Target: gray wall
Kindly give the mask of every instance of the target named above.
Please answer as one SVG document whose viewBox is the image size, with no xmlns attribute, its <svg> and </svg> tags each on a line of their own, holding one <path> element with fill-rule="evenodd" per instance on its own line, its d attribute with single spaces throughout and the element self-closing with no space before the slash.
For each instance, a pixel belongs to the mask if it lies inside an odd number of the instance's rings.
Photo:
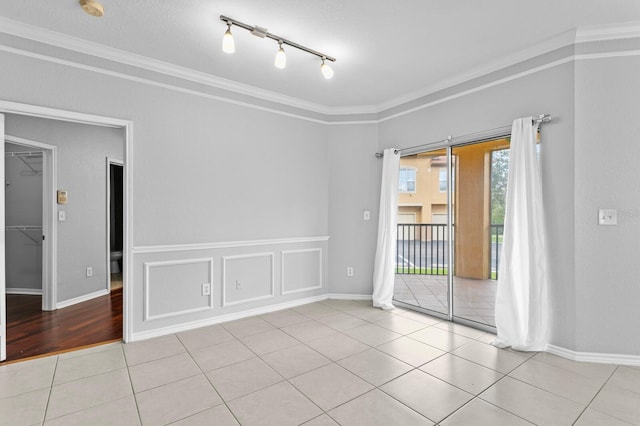
<svg viewBox="0 0 640 426">
<path fill-rule="evenodd" d="M 106 157 L 123 159 L 123 135 L 120 129 L 101 127 L 7 114 L 5 118 L 6 134 L 57 146 L 57 187 L 68 191 L 69 200 L 67 205 L 57 205 L 56 218 L 59 211 L 66 211 L 66 221 L 60 222 L 56 221 L 58 241 L 57 250 L 58 262 L 57 267 L 58 303 L 98 291 L 107 289 L 106 240 L 107 219 L 106 208 Z M 90 277 L 86 277 L 86 267 L 92 267 L 94 274 Z"/>
<path fill-rule="evenodd" d="M 10 226 L 42 226 L 42 174 L 35 173 L 17 157 L 5 157 L 5 225 Z M 15 293 L 21 293 L 42 292 L 42 254 L 41 231 L 20 231 L 14 230 L 6 232 L 6 286 L 9 291 Z M 21 152 L 38 150 L 9 143 L 5 143 L 5 152 Z M 42 157 L 30 158 L 22 157 L 33 169 L 42 172 Z"/>
<path fill-rule="evenodd" d="M 331 233 L 329 258 L 330 262 L 329 280 L 331 293 L 363 295 L 370 295 L 372 291 L 373 264 L 377 234 L 381 169 L 381 160 L 375 158 L 377 147 L 377 124 L 363 124 L 361 125 L 332 125 L 329 130 L 329 151 L 330 193 L 329 216 Z M 354 267 L 354 277 L 346 277 L 346 267 Z M 371 219 L 367 221 L 362 220 L 365 209 L 371 211 Z"/>
<path fill-rule="evenodd" d="M 640 322 L 640 263 L 637 259 L 640 252 L 640 179 L 638 173 L 638 161 L 640 157 L 640 129 L 638 118 L 640 107 L 640 57 L 632 56 L 578 62 L 576 68 L 576 121 L 575 162 L 576 202 L 575 207 L 576 307 L 576 351 L 629 354 L 640 355 L 640 340 L 637 335 Z M 618 226 L 597 226 L 597 213 L 600 208 L 618 208 Z"/>
<path fill-rule="evenodd" d="M 405 148 L 509 125 L 514 118 L 549 112 L 554 118 L 542 131 L 542 164 L 552 275 L 553 344 L 575 351 L 637 354 L 638 263 L 632 258 L 638 251 L 637 125 L 633 125 L 638 107 L 640 83 L 629 81 L 640 70 L 636 56 L 576 60 L 571 46 L 425 97 L 380 114 L 379 124 L 326 124 L 307 117 L 285 115 L 220 100 L 212 95 L 213 89 L 44 46 L 4 37 L 4 43 L 132 74 L 158 82 L 182 85 L 193 92 L 170 89 L 0 51 L 4 77 L 0 82 L 2 99 L 131 120 L 134 124 L 133 165 L 133 254 L 131 290 L 134 334 L 142 337 L 203 323 L 221 315 L 333 293 L 369 295 L 375 246 L 381 162 L 375 159 L 374 152 L 388 147 Z M 290 294 L 282 284 L 286 254 L 304 255 L 313 272 L 323 271 L 321 289 L 316 288 L 318 277 L 302 277 L 310 289 Z M 595 213 L 600 206 L 621 209 L 619 227 L 595 227 Z M 224 306 L 222 290 L 233 291 L 237 280 L 255 282 L 244 297 L 233 293 L 227 300 L 244 303 Z M 202 280 L 212 278 L 213 297 L 205 301 L 199 293 Z M 597 44 L 595 54 L 618 50 L 614 42 Z M 241 264 L 253 265 L 263 273 L 242 275 Z M 179 298 L 174 306 L 158 296 L 165 290 Z M 215 96 L 246 102 L 251 100 L 216 90 Z M 296 241 L 286 239 L 327 235 L 331 239 Z M 362 221 L 362 210 L 372 210 L 371 222 Z M 404 115 L 390 116 L 410 107 L 423 108 Z M 356 276 L 347 279 L 345 267 L 352 266 Z M 145 311 L 162 318 L 144 320 Z M 181 246 L 198 243 L 205 245 L 200 249 Z M 287 107 L 276 107 L 285 113 L 298 113 Z M 145 305 L 145 298 L 159 301 L 153 306 Z M 581 43 L 580 52 L 589 53 L 587 43 Z M 260 107 L 274 107 L 257 100 Z"/>
<path fill-rule="evenodd" d="M 0 57 L 5 77 L 0 83 L 2 99 L 129 120 L 133 122 L 133 157 L 125 159 L 133 177 L 132 214 L 133 248 L 129 289 L 132 296 L 131 319 L 134 339 L 162 333 L 169 328 L 215 320 L 218 316 L 276 304 L 317 297 L 328 292 L 329 174 L 327 139 L 327 126 L 314 119 L 306 119 L 221 101 L 206 94 L 208 88 L 197 87 L 197 94 L 155 86 L 157 79 L 166 82 L 167 78 L 146 72 L 147 84 L 3 52 Z M 307 284 L 287 283 L 284 278 L 301 271 L 286 271 L 287 259 L 309 253 L 305 259 L 311 265 L 308 276 L 299 278 Z M 238 264 L 253 264 L 238 259 L 258 259 L 262 253 L 270 253 L 270 267 L 260 269 L 261 276 L 242 277 Z M 48 54 L 59 54 L 69 60 L 92 62 L 94 58 L 46 48 Z M 212 286 L 212 300 L 204 301 L 201 289 L 205 267 Z M 76 190 L 60 178 L 59 186 L 71 192 L 67 223 L 77 216 L 71 209 Z M 35 50 L 45 50 L 43 46 L 22 40 L 18 45 Z M 167 305 L 161 297 L 163 293 L 173 295 L 175 303 Z M 162 269 L 176 278 L 168 282 L 157 273 Z M 241 289 L 229 288 L 236 280 L 246 281 Z M 239 303 L 223 305 L 223 290 L 227 290 L 228 300 Z M 191 250 L 193 244 L 205 245 L 202 250 Z M 264 299 L 266 287 L 270 293 Z"/>
<path fill-rule="evenodd" d="M 443 102 L 415 112 L 382 122 L 379 127 L 380 149 L 391 147 L 402 148 L 445 140 L 448 135 L 460 136 L 502 127 L 511 123 L 514 118 L 549 112 L 554 119 L 542 129 L 542 162 L 545 210 L 547 215 L 549 245 L 551 252 L 552 290 L 552 309 L 554 317 L 553 342 L 562 347 L 572 348 L 575 323 L 574 282 L 574 238 L 573 221 L 574 209 L 573 150 L 574 128 L 573 124 L 574 108 L 573 84 L 574 76 L 573 63 L 568 63 Z"/>
</svg>

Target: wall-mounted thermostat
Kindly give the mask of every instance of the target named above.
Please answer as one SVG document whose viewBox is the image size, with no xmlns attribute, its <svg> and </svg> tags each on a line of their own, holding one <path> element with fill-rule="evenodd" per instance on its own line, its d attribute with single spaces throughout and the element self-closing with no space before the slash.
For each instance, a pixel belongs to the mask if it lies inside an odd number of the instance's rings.
<svg viewBox="0 0 640 426">
<path fill-rule="evenodd" d="M 58 190 L 57 193 L 57 203 L 60 204 L 67 204 L 68 200 L 68 194 L 66 190 Z"/>
</svg>

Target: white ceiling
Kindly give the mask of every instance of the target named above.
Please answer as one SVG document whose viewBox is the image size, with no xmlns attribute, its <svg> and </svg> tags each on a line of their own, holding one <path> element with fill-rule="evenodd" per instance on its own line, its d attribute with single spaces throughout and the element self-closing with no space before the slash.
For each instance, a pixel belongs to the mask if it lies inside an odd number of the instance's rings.
<svg viewBox="0 0 640 426">
<path fill-rule="evenodd" d="M 640 0 L 630 0 L 305 0 L 102 0 L 106 15 L 99 19 L 85 14 L 76 0 L 3 0 L 0 4 L 0 16 L 13 20 L 170 63 L 326 107 L 337 109 L 358 106 L 376 110 L 412 96 L 482 70 L 578 27 L 640 21 Z M 277 45 L 273 40 L 256 38 L 240 28 L 233 28 L 237 52 L 231 55 L 221 52 L 221 38 L 227 26 L 217 17 L 222 14 L 248 24 L 266 27 L 269 31 L 337 58 L 334 79 L 325 81 L 321 76 L 318 58 L 285 46 L 288 62 L 285 71 L 272 66 Z"/>
</svg>

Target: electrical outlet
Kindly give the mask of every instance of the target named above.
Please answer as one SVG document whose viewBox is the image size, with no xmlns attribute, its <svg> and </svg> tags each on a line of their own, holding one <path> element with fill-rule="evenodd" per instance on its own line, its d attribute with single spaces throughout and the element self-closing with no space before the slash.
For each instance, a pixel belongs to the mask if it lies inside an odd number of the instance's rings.
<svg viewBox="0 0 640 426">
<path fill-rule="evenodd" d="M 211 293 L 211 284 L 209 283 L 206 283 L 202 284 L 202 295 L 205 296 L 209 296 Z"/>
<path fill-rule="evenodd" d="M 346 273 L 348 277 L 352 277 L 354 274 L 354 268 L 352 267 L 347 267 L 346 269 Z"/>
<path fill-rule="evenodd" d="M 86 270 L 86 277 L 90 277 L 94 274 L 93 273 L 92 267 L 87 267 Z"/>
<path fill-rule="evenodd" d="M 235 281 L 236 290 L 240 290 L 242 289 L 242 285 L 240 281 L 238 280 Z"/>
</svg>

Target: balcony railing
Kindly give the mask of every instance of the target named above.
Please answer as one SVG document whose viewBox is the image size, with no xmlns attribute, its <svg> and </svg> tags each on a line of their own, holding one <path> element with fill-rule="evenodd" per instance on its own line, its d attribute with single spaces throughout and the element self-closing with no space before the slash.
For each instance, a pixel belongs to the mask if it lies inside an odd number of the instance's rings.
<svg viewBox="0 0 640 426">
<path fill-rule="evenodd" d="M 397 250 L 396 273 L 401 274 L 432 275 L 448 275 L 448 245 L 450 240 L 446 224 L 409 224 L 399 223 L 397 227 Z M 490 279 L 497 279 L 499 266 L 499 254 L 502 243 L 504 225 L 500 224 L 491 224 L 489 244 Z"/>
<path fill-rule="evenodd" d="M 499 261 L 499 257 L 503 239 L 504 229 L 504 224 L 491 224 L 490 241 L 490 278 L 498 280 Z"/>
<path fill-rule="evenodd" d="M 397 224 L 397 252 L 396 273 L 401 274 L 436 275 L 447 275 L 448 271 L 448 246 L 449 238 L 446 224 Z"/>
</svg>

